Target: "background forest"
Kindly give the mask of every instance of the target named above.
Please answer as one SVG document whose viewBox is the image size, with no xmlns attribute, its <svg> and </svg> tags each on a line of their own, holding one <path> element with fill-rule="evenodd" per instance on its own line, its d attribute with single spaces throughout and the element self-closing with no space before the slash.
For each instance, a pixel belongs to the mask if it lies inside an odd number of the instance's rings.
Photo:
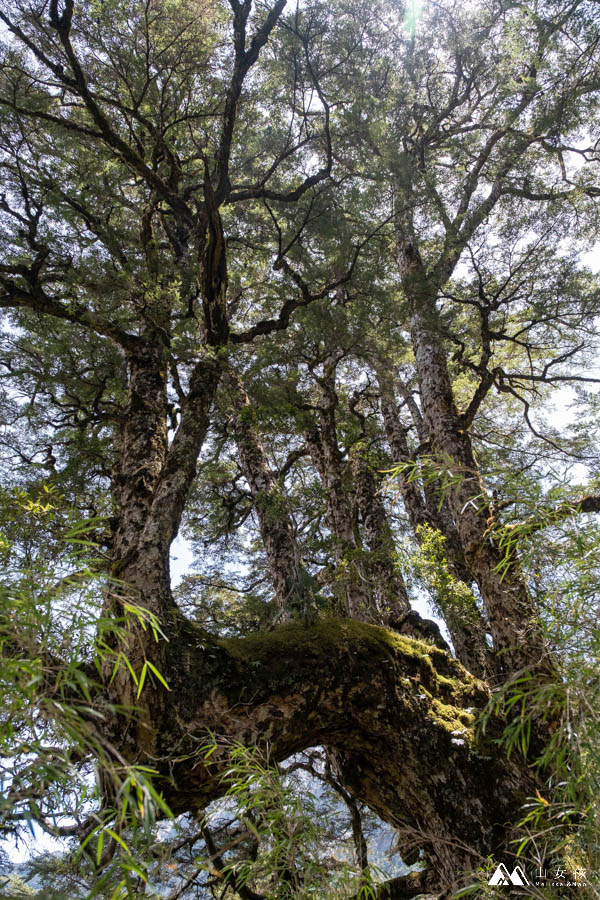
<svg viewBox="0 0 600 900">
<path fill-rule="evenodd" d="M 18 873 L 1 855 L 0 896 L 223 898 L 376 898 L 497 896 L 487 883 L 499 862 L 527 877 L 510 896 L 600 898 L 600 702 L 598 606 L 599 510 L 598 414 L 600 5 L 592 0 L 333 0 L 254 0 L 6 0 L 0 11 L 0 445 L 2 449 L 0 500 L 0 836 L 9 855 L 29 840 L 36 858 Z M 171 577 L 172 559 L 185 554 L 184 577 Z M 61 851 L 43 856 L 43 834 Z"/>
</svg>

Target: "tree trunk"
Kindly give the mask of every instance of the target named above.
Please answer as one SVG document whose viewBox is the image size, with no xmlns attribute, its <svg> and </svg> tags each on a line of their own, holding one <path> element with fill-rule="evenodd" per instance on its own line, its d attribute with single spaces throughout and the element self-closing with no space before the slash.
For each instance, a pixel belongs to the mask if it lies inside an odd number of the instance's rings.
<svg viewBox="0 0 600 900">
<path fill-rule="evenodd" d="M 351 459 L 355 499 L 369 553 L 365 560 L 365 573 L 373 593 L 374 605 L 379 613 L 379 622 L 385 624 L 402 619 L 410 610 L 410 603 L 405 583 L 395 557 L 395 544 L 388 517 L 364 445 L 359 445 L 353 449 Z"/>
<path fill-rule="evenodd" d="M 287 502 L 280 485 L 272 472 L 257 429 L 254 411 L 240 380 L 234 373 L 230 373 L 228 380 L 229 392 L 234 412 L 234 430 L 242 468 L 254 501 L 270 574 L 280 612 L 280 621 L 287 621 L 299 617 L 312 618 L 315 613 L 315 598 L 312 579 L 302 563 Z"/>
<path fill-rule="evenodd" d="M 458 532 L 446 499 L 431 483 L 424 485 L 422 493 L 408 471 L 402 471 L 399 476 L 400 489 L 406 510 L 417 541 L 422 544 L 428 527 L 440 533 L 444 537 L 448 569 L 453 578 L 465 585 L 470 593 L 473 576 L 467 566 Z M 456 656 L 468 670 L 477 676 L 485 679 L 493 674 L 495 667 L 486 639 L 486 625 L 474 600 L 464 611 L 450 607 L 440 598 L 440 605 L 453 643 Z M 393 388 L 393 381 L 385 370 L 379 369 L 377 374 L 385 432 L 394 463 L 408 463 L 412 461 L 405 430 L 400 420 Z M 422 433 L 425 426 L 420 422 L 415 425 Z"/>
<path fill-rule="evenodd" d="M 167 442 L 167 350 L 149 342 L 130 358 L 128 399 L 119 451 L 119 506 L 114 533 L 112 560 L 112 576 L 107 592 L 107 608 L 111 614 L 125 618 L 126 632 L 120 636 L 118 650 L 124 653 L 138 677 L 147 659 L 161 672 L 168 670 L 168 639 L 181 616 L 173 601 L 170 583 L 170 546 L 178 531 L 184 504 L 196 472 L 196 464 L 208 426 L 210 408 L 220 376 L 220 364 L 215 356 L 203 357 L 191 374 L 187 396 L 182 404 L 181 421 L 169 448 Z M 134 722 L 124 724 L 124 734 L 133 746 L 152 751 L 165 714 L 166 694 L 148 693 L 142 699 L 142 714 Z M 125 663 L 113 670 L 114 660 L 106 659 L 104 673 L 110 698 L 121 706 L 139 707 L 136 686 Z M 153 626 L 157 623 L 167 640 L 156 641 Z"/>
<path fill-rule="evenodd" d="M 312 459 L 321 478 L 325 494 L 328 523 L 334 543 L 334 553 L 337 566 L 336 577 L 336 588 L 339 598 L 340 610 L 350 617 L 370 621 L 377 621 L 377 611 L 373 604 L 362 563 L 362 550 L 354 527 L 351 500 L 344 482 L 344 466 L 338 442 L 335 411 L 338 401 L 335 385 L 335 368 L 326 364 L 326 375 L 319 380 L 322 390 L 319 412 L 319 424 L 305 430 L 304 436 Z"/>
<path fill-rule="evenodd" d="M 113 541 L 113 557 L 115 561 L 126 561 L 134 552 L 150 509 L 154 489 L 167 454 L 167 360 L 164 346 L 141 345 L 128 359 L 128 401 L 123 416 L 123 424 L 119 449 L 118 470 L 115 480 L 118 491 L 118 520 Z"/>
<path fill-rule="evenodd" d="M 503 555 L 490 533 L 489 523 L 493 518 L 491 509 L 474 455 L 469 435 L 464 429 L 455 404 L 446 358 L 440 335 L 434 289 L 428 282 L 418 253 L 410 243 L 402 246 L 399 253 L 402 282 L 410 307 L 411 334 L 425 421 L 434 453 L 441 466 L 449 470 L 452 476 L 446 490 L 450 507 L 457 526 L 467 565 L 475 576 L 486 607 L 495 649 L 501 670 L 507 673 L 515 672 L 524 667 L 539 666 L 540 661 L 547 659 L 547 651 L 535 619 L 535 612 L 517 560 L 510 560 L 501 572 Z"/>
</svg>

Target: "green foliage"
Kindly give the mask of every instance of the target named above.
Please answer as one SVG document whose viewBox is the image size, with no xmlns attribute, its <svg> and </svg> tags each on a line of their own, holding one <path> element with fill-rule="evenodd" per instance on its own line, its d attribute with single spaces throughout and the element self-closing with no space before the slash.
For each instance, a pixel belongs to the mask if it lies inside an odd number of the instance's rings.
<svg viewBox="0 0 600 900">
<path fill-rule="evenodd" d="M 227 789 L 226 796 L 234 799 L 242 822 L 261 844 L 263 850 L 257 862 L 234 864 L 236 876 L 242 885 L 251 881 L 259 888 L 266 888 L 271 896 L 280 900 L 298 896 L 301 890 L 306 897 L 321 897 L 328 882 L 327 868 L 318 860 L 318 845 L 325 826 L 317 817 L 316 798 L 309 792 L 301 797 L 285 787 L 277 767 L 269 764 L 257 750 L 238 746 L 230 749 L 230 764 L 223 776 Z"/>
<path fill-rule="evenodd" d="M 225 864 L 222 870 L 225 882 L 229 876 L 236 888 L 247 885 L 272 900 L 291 900 L 295 898 L 344 898 L 350 890 L 362 900 L 374 899 L 376 868 L 358 874 L 347 856 L 348 852 L 335 829 L 332 809 L 330 819 L 324 809 L 327 785 L 317 782 L 319 795 L 312 792 L 309 781 L 286 773 L 256 748 L 224 744 L 213 738 L 203 749 L 206 758 L 225 752 L 228 758 L 228 765 L 222 776 L 226 791 L 224 796 L 233 803 L 236 817 L 248 836 L 257 842 L 258 852 L 245 859 L 238 856 Z M 206 863 L 209 872 L 212 864 Z"/>
<path fill-rule="evenodd" d="M 438 494 L 439 509 L 441 509 L 449 491 L 453 488 L 457 488 L 467 479 L 472 479 L 474 473 L 461 466 L 449 453 L 443 453 L 436 456 L 424 455 L 415 461 L 404 462 L 390 469 L 387 473 L 392 477 L 401 477 L 411 483 L 434 485 Z M 477 491 L 469 500 L 475 509 L 484 502 L 485 498 L 483 492 Z"/>
<path fill-rule="evenodd" d="M 514 844 L 516 855 L 538 865 L 566 865 L 572 873 L 577 868 L 596 874 L 600 867 L 600 818 L 597 801 L 600 785 L 600 632 L 597 616 L 597 603 L 599 584 L 600 531 L 595 523 L 580 524 L 575 508 L 558 507 L 560 516 L 542 510 L 537 517 L 533 512 L 521 529 L 519 525 L 506 529 L 512 552 L 517 549 L 525 564 L 537 564 L 537 588 L 543 626 L 558 665 L 558 671 L 551 679 L 536 672 L 524 672 L 497 691 L 479 726 L 483 728 L 492 709 L 501 710 L 508 722 L 500 743 L 509 755 L 520 754 L 536 765 L 546 779 L 545 788 L 527 801 Z M 541 728 L 545 737 L 542 744 L 532 736 Z"/>
<path fill-rule="evenodd" d="M 440 616 L 451 622 L 467 626 L 479 624 L 480 618 L 474 595 L 468 585 L 454 577 L 449 570 L 446 552 L 446 538 L 438 531 L 426 525 L 417 528 L 418 547 L 410 558 L 415 575 L 430 591 L 434 607 Z"/>
<path fill-rule="evenodd" d="M 157 817 L 171 815 L 152 778 L 153 769 L 125 761 L 110 739 L 115 720 L 135 719 L 137 710 L 107 704 L 100 683 L 101 670 L 108 668 L 114 678 L 121 667 L 135 683 L 139 699 L 146 679 L 152 677 L 168 688 L 162 675 L 148 659 L 137 675 L 127 655 L 133 623 L 152 634 L 155 641 L 162 639 L 160 626 L 153 614 L 124 599 L 122 617 L 102 615 L 102 598 L 106 589 L 123 594 L 124 585 L 97 576 L 103 562 L 93 555 L 95 544 L 88 539 L 98 522 L 74 524 L 64 536 L 62 565 L 76 570 L 59 579 L 38 560 L 33 568 L 8 570 L 0 587 L 0 684 L 4 700 L 0 717 L 0 837 L 17 839 L 36 825 L 52 836 L 78 834 L 76 854 L 81 869 L 95 874 L 93 896 L 110 883 L 110 897 L 133 896 L 134 884 L 146 878 L 140 858 L 141 847 L 148 844 Z M 52 503 L 26 500 L 16 498 L 31 519 L 51 514 Z"/>
</svg>

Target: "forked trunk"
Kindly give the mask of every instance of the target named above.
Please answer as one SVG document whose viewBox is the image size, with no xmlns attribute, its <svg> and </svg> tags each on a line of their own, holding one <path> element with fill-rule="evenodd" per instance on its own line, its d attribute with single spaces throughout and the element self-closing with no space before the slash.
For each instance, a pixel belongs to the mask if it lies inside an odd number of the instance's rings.
<svg viewBox="0 0 600 900">
<path fill-rule="evenodd" d="M 173 601 L 170 582 L 170 546 L 178 531 L 184 504 L 195 475 L 197 460 L 208 426 L 210 408 L 220 376 L 220 366 L 215 356 L 208 356 L 198 363 L 190 378 L 187 395 L 182 404 L 180 424 L 169 447 L 167 435 L 167 353 L 162 345 L 146 343 L 129 360 L 128 400 L 119 450 L 118 476 L 119 504 L 114 532 L 111 574 L 106 600 L 109 613 L 120 618 L 125 630 L 114 644 L 121 656 L 106 659 L 104 672 L 109 697 L 122 707 L 138 707 L 141 711 L 134 723 L 129 720 L 119 740 L 150 753 L 155 747 L 169 700 L 165 693 L 148 691 L 138 700 L 136 683 L 124 661 L 124 655 L 139 680 L 147 660 L 161 672 L 170 672 L 172 645 L 169 640 L 181 617 Z M 156 639 L 155 622 L 166 639 Z"/>
</svg>

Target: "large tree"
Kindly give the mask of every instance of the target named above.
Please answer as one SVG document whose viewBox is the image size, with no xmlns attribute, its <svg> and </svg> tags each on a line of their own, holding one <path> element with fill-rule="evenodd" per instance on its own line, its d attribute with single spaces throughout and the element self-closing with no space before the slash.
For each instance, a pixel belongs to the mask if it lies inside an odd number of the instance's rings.
<svg viewBox="0 0 600 900">
<path fill-rule="evenodd" d="M 187 2 L 15 2 L 3 10 L 0 305 L 6 312 L 1 361 L 4 391 L 6 607 L 2 626 L 6 671 L 31 697 L 23 712 L 9 705 L 10 752 L 19 765 L 6 801 L 7 822 L 30 816 L 51 830 L 57 795 L 47 787 L 98 761 L 98 810 L 62 828 L 85 839 L 108 827 L 113 853 L 132 821 L 123 799 L 142 784 L 160 814 L 196 816 L 223 792 L 231 742 L 265 748 L 276 762 L 315 746 L 325 747 L 328 771 L 351 808 L 360 800 L 399 830 L 399 852 L 423 849 L 426 874 L 389 885 L 398 897 L 450 889 L 490 854 L 508 854 L 522 806 L 553 774 L 548 752 L 563 716 L 559 702 L 538 703 L 566 682 L 548 603 L 559 579 L 547 545 L 529 560 L 518 542 L 600 507 L 586 487 L 543 499 L 551 479 L 575 457 L 594 475 L 590 434 L 556 435 L 536 425 L 536 411 L 554 385 L 586 386 L 585 364 L 596 344 L 597 282 L 578 258 L 596 225 L 600 21 L 596 4 L 580 0 L 471 4 L 317 3 Z M 492 692 L 526 681 L 538 705 L 521 717 L 521 749 L 544 758 L 548 772 L 504 751 L 501 713 L 489 713 L 485 732 L 476 723 Z M 195 550 L 198 572 L 173 594 L 170 549 L 182 528 Z M 428 589 L 448 635 L 410 607 Z M 258 894 L 231 876 L 226 884 L 243 897 Z M 93 561 L 79 562 L 81 539 L 94 545 Z M 207 761 L 202 751 L 210 733 L 220 736 Z M 203 834 L 213 865 L 220 856 Z M 98 874 L 107 865 L 99 843 Z"/>
</svg>

